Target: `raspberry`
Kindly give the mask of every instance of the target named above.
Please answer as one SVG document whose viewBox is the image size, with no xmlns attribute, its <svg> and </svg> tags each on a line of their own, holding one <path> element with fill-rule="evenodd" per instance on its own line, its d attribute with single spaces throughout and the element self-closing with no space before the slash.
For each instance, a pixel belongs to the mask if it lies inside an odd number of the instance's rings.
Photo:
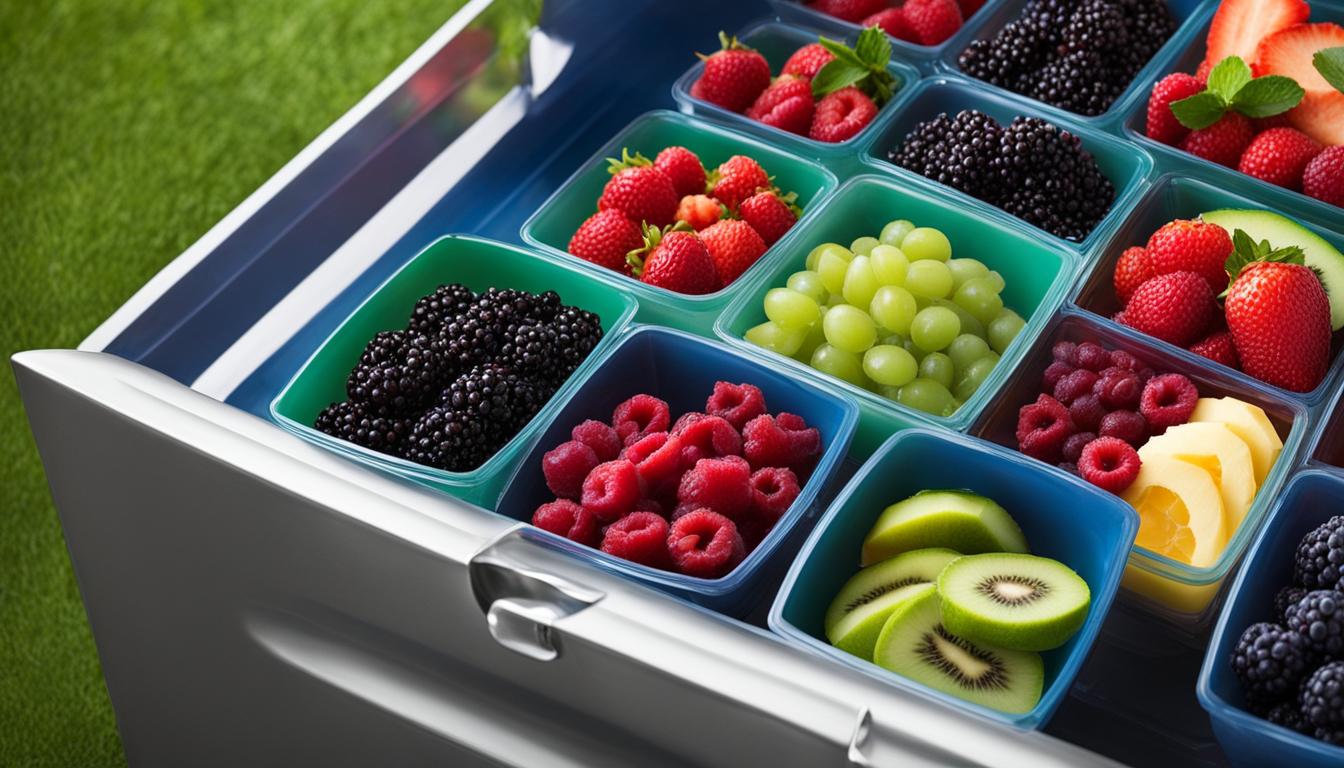
<svg viewBox="0 0 1344 768">
<path fill-rule="evenodd" d="M 1066 407 L 1050 396 L 1041 394 L 1035 403 L 1025 405 L 1020 409 L 1016 433 L 1019 449 L 1025 454 L 1049 463 L 1055 463 L 1067 438 L 1076 431 Z"/>
<path fill-rule="evenodd" d="M 1077 366 L 1098 373 L 1110 365 L 1110 355 L 1108 351 L 1094 342 L 1084 342 L 1079 344 L 1074 356 Z"/>
<path fill-rule="evenodd" d="M 1240 682 L 1249 704 L 1254 707 L 1266 708 L 1291 696 L 1308 670 L 1309 653 L 1301 636 L 1278 625 L 1263 622 L 1252 625 L 1245 630 L 1234 648 L 1230 661 L 1233 670 Z"/>
<path fill-rule="evenodd" d="M 800 489 L 797 477 L 791 470 L 784 468 L 764 468 L 756 471 L 750 476 L 751 508 L 755 515 L 770 526 L 780 519 L 798 497 Z"/>
<path fill-rule="evenodd" d="M 609 461 L 615 459 L 619 454 L 623 444 L 616 432 L 610 425 L 591 419 L 583 422 L 573 428 L 571 435 L 573 440 L 586 444 L 595 452 L 599 461 Z"/>
<path fill-rule="evenodd" d="M 592 512 L 569 500 L 559 499 L 542 505 L 534 513 L 532 520 L 534 526 L 582 544 L 595 547 L 601 539 L 598 523 Z"/>
<path fill-rule="evenodd" d="M 1085 447 L 1093 441 L 1097 439 L 1097 435 L 1092 432 L 1080 432 L 1071 436 L 1066 440 L 1062 451 L 1062 455 L 1066 463 L 1070 463 L 1077 464 Z"/>
<path fill-rule="evenodd" d="M 1053 391 L 1060 380 L 1074 372 L 1075 368 L 1069 363 L 1064 361 L 1056 360 L 1050 363 L 1046 368 L 1043 374 L 1042 381 L 1043 389 Z"/>
<path fill-rule="evenodd" d="M 633 463 L 625 459 L 618 459 L 598 465 L 589 473 L 582 486 L 581 503 L 603 522 L 612 522 L 631 510 L 641 495 L 638 474 Z"/>
<path fill-rule="evenodd" d="M 1344 591 L 1344 516 L 1335 516 L 1304 536 L 1296 549 L 1294 564 L 1294 582 L 1309 589 L 1332 589 Z"/>
<path fill-rule="evenodd" d="M 589 474 L 599 463 L 598 457 L 590 446 L 572 439 L 545 453 L 542 460 L 542 471 L 548 489 L 558 497 L 564 499 L 576 500 L 580 498 L 584 482 Z"/>
<path fill-rule="evenodd" d="M 720 514 L 736 520 L 749 510 L 752 500 L 750 481 L 751 469 L 746 460 L 735 456 L 716 459 L 703 459 L 681 477 L 677 493 L 678 506 L 707 507 Z"/>
<path fill-rule="evenodd" d="M 667 431 L 670 424 L 670 413 L 668 405 L 665 401 L 647 394 L 638 394 L 618 405 L 613 412 L 612 425 L 625 446 L 651 432 Z"/>
<path fill-rule="evenodd" d="M 1187 423 L 1197 404 L 1199 393 L 1194 384 L 1185 376 L 1178 374 L 1166 374 L 1152 378 L 1146 383 L 1140 402 L 1139 412 L 1144 416 L 1154 433 L 1159 434 L 1169 427 Z"/>
<path fill-rule="evenodd" d="M 1081 477 L 1088 482 L 1109 492 L 1118 494 L 1128 487 L 1137 476 L 1141 465 L 1140 459 L 1134 448 L 1124 441 L 1114 437 L 1102 436 L 1091 442 L 1083 449 L 1078 464 Z"/>
<path fill-rule="evenodd" d="M 1309 648 L 1316 657 L 1324 659 L 1344 659 L 1344 594 L 1330 589 L 1311 591 L 1285 610 L 1284 627 L 1303 636 Z"/>
<path fill-rule="evenodd" d="M 1078 344 L 1068 341 L 1061 341 L 1054 344 L 1052 348 L 1052 357 L 1054 360 L 1066 363 L 1070 365 L 1076 365 L 1075 355 Z"/>
<path fill-rule="evenodd" d="M 605 531 L 601 544 L 602 551 L 629 561 L 663 569 L 668 563 L 667 540 L 669 528 L 668 522 L 661 516 L 652 512 L 633 512 L 608 526 Z"/>
<path fill-rule="evenodd" d="M 1094 388 L 1094 392 L 1100 397 L 1102 404 L 1111 409 L 1134 409 L 1138 407 L 1144 386 L 1135 372 L 1124 370 L 1112 369 L 1100 378 Z"/>
<path fill-rule="evenodd" d="M 1274 599 L 1274 606 L 1275 616 L 1280 619 L 1285 618 L 1289 608 L 1291 608 L 1307 594 L 1309 590 L 1299 587 L 1284 587 L 1277 592 Z"/>
<path fill-rule="evenodd" d="M 1070 404 L 1081 396 L 1091 393 L 1099 377 L 1096 373 L 1090 370 L 1080 368 L 1060 380 L 1054 388 L 1053 393 L 1055 399 L 1066 405 Z"/>
<path fill-rule="evenodd" d="M 1069 405 L 1069 413 L 1075 427 L 1086 432 L 1095 432 L 1100 429 L 1101 423 L 1108 412 L 1097 395 L 1089 393 L 1078 398 Z"/>
<path fill-rule="evenodd" d="M 1135 372 L 1141 370 L 1142 366 L 1139 360 L 1133 354 L 1123 350 L 1115 350 L 1110 353 L 1110 366 L 1113 368 L 1118 368 Z"/>
<path fill-rule="evenodd" d="M 679 517 L 672 525 L 664 546 L 677 570 L 686 575 L 701 578 L 718 578 L 727 574 L 745 557 L 745 545 L 733 521 L 710 510 L 701 508 L 693 510 Z"/>
<path fill-rule="evenodd" d="M 1136 448 L 1142 444 L 1147 436 L 1147 422 L 1141 414 L 1135 411 L 1123 410 L 1117 410 L 1107 414 L 1103 419 L 1098 430 L 1099 435 L 1105 437 L 1114 437 L 1123 440 Z"/>
<path fill-rule="evenodd" d="M 666 507 L 657 499 L 645 497 L 640 499 L 634 506 L 633 512 L 651 512 L 665 517 L 665 511 Z"/>
<path fill-rule="evenodd" d="M 698 418 L 687 420 L 683 417 L 677 421 L 681 427 L 674 426 L 674 433 L 679 435 L 682 447 L 682 461 L 684 467 L 693 467 L 698 460 L 732 455 L 737 456 L 742 455 L 742 437 L 723 417 L 692 414 Z"/>
<path fill-rule="evenodd" d="M 682 469 L 682 442 L 679 437 L 665 432 L 657 432 L 646 435 L 625 450 L 625 458 L 635 464 L 638 476 L 646 493 L 657 493 L 674 485 L 679 479 Z"/>
<path fill-rule="evenodd" d="M 1299 699 L 1301 711 L 1308 722 L 1320 729 L 1344 729 L 1344 661 L 1333 661 L 1322 666 L 1309 676 L 1302 684 Z"/>
<path fill-rule="evenodd" d="M 765 414 L 752 419 L 743 429 L 743 454 L 753 468 L 774 467 L 789 467 L 799 474 L 820 451 L 820 432 L 815 428 L 807 427 L 805 421 L 793 414 L 781 413 L 776 416 Z"/>
<path fill-rule="evenodd" d="M 705 412 L 709 415 L 724 418 L 734 429 L 741 430 L 751 420 L 767 412 L 764 396 L 758 387 L 748 384 L 733 384 L 720 380 L 714 386 L 713 392 L 707 400 Z"/>
</svg>

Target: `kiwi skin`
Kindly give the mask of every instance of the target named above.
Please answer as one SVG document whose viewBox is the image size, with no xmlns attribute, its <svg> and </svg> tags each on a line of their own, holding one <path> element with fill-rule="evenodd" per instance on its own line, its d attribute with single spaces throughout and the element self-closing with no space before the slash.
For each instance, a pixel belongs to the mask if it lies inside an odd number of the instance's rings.
<svg viewBox="0 0 1344 768">
<path fill-rule="evenodd" d="M 949 563 L 940 574 L 936 582 L 941 601 L 940 607 L 943 624 L 953 634 L 1002 648 L 1024 651 L 1045 651 L 1064 645 L 1084 625 L 1090 605 L 1090 590 L 1086 582 L 1063 563 L 1038 556 L 1009 553 L 992 553 L 959 558 Z M 967 571 L 984 565 L 992 565 L 1006 574 L 1036 579 L 1047 578 L 1054 588 L 1050 607 L 1057 611 L 1036 613 L 995 606 L 987 599 L 961 600 L 956 580 L 965 578 Z"/>
</svg>

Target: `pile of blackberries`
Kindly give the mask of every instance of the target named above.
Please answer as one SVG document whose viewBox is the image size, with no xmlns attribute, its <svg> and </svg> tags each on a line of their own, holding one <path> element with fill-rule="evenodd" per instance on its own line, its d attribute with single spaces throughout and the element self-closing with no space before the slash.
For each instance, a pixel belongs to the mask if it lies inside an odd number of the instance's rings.
<svg viewBox="0 0 1344 768">
<path fill-rule="evenodd" d="M 897 165 L 981 199 L 1055 235 L 1073 241 L 1082 241 L 1110 209 L 1116 194 L 1113 186 L 1075 135 L 1039 118 L 1017 117 L 1006 128 L 981 111 L 964 110 L 951 119 L 944 113 L 915 127 L 898 146 L 888 150 L 888 158 Z"/>
<path fill-rule="evenodd" d="M 598 316 L 563 304 L 554 290 L 535 295 L 520 290 L 491 288 L 478 295 L 461 284 L 444 285 L 418 301 L 405 329 L 379 332 L 369 343 L 346 381 L 347 400 L 331 404 L 317 416 L 314 425 L 319 431 L 379 452 L 448 471 L 466 471 L 479 467 L 524 427 L 601 340 L 603 330 Z"/>
</svg>

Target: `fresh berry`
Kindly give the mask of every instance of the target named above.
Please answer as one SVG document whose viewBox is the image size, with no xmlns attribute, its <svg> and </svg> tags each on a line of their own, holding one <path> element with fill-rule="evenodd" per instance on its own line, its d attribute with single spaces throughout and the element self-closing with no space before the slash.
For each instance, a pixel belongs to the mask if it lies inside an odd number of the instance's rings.
<svg viewBox="0 0 1344 768">
<path fill-rule="evenodd" d="M 782 517 L 799 495 L 800 489 L 797 476 L 788 468 L 766 467 L 755 471 L 750 477 L 751 499 L 751 510 L 760 521 L 772 525 Z"/>
<path fill-rule="evenodd" d="M 1191 154 L 1217 164 L 1232 168 L 1236 167 L 1242 155 L 1254 137 L 1254 130 L 1249 119 L 1237 112 L 1228 111 L 1215 123 L 1205 128 L 1191 131 L 1179 144 L 1181 149 Z"/>
<path fill-rule="evenodd" d="M 1296 392 L 1309 392 L 1318 386 L 1324 378 L 1329 363 L 1331 340 L 1331 310 L 1324 288 L 1315 273 L 1301 263 L 1302 257 L 1299 250 L 1295 256 L 1285 256 L 1292 261 L 1251 261 L 1237 273 L 1227 294 L 1224 306 L 1228 328 L 1232 335 L 1243 371 L 1264 382 Z M 1278 258 L 1271 253 L 1264 258 Z"/>
<path fill-rule="evenodd" d="M 1154 337 L 1183 347 L 1201 337 L 1211 322 L 1216 306 L 1213 293 L 1206 279 L 1198 273 L 1184 271 L 1157 276 L 1142 284 L 1134 293 L 1124 311 L 1124 323 L 1130 327 Z"/>
<path fill-rule="evenodd" d="M 1051 349 L 1052 359 L 1072 365 L 1076 365 L 1075 355 L 1077 350 L 1078 345 L 1074 342 L 1068 341 L 1059 341 L 1054 344 Z"/>
<path fill-rule="evenodd" d="M 724 206 L 713 198 L 703 194 L 684 196 L 679 203 L 675 217 L 677 221 L 684 221 L 695 230 L 702 230 L 721 220 L 725 214 Z M 639 249 L 644 245 L 642 234 L 639 243 L 625 252 Z M 623 262 L 626 256 L 622 254 Z"/>
<path fill-rule="evenodd" d="M 1066 463 L 1072 463 L 1076 465 L 1079 461 L 1085 447 L 1099 437 L 1094 432 L 1079 432 L 1071 436 L 1066 440 L 1062 450 L 1062 455 Z"/>
<path fill-rule="evenodd" d="M 669 405 L 665 401 L 648 394 L 637 394 L 617 405 L 613 412 L 612 424 L 618 436 L 627 447 L 636 440 L 650 433 L 667 431 L 671 422 Z"/>
<path fill-rule="evenodd" d="M 711 177 L 712 188 L 711 194 L 731 210 L 736 211 L 740 203 L 760 190 L 772 188 L 771 180 L 764 169 L 754 160 L 743 155 L 734 155 L 719 166 Z"/>
<path fill-rule="evenodd" d="M 720 284 L 724 286 L 731 284 L 756 262 L 766 252 L 767 246 L 755 229 L 745 221 L 734 219 L 724 219 L 699 232 L 699 237 L 713 259 Z"/>
<path fill-rule="evenodd" d="M 1113 284 L 1119 301 L 1123 304 L 1127 302 L 1137 288 L 1149 279 L 1156 275 L 1145 248 L 1136 246 L 1125 250 L 1118 259 L 1113 275 Z"/>
<path fill-rule="evenodd" d="M 811 43 L 800 48 L 792 54 L 781 69 L 781 75 L 790 75 L 810 80 L 828 63 L 835 59 L 834 55 L 819 43 Z"/>
<path fill-rule="evenodd" d="M 770 84 L 771 76 L 770 65 L 761 54 L 720 32 L 721 50 L 707 56 L 700 55 L 704 62 L 704 71 L 696 82 L 693 95 L 734 112 L 744 112 Z"/>
<path fill-rule="evenodd" d="M 671 181 L 678 196 L 701 194 L 706 190 L 706 172 L 699 158 L 690 150 L 681 146 L 669 146 L 659 152 L 653 162 L 653 167 L 664 173 Z"/>
<path fill-rule="evenodd" d="M 1283 625 L 1287 628 L 1302 635 L 1312 653 L 1319 659 L 1344 659 L 1344 594 L 1331 589 L 1310 591 L 1296 603 L 1285 610 Z"/>
<path fill-rule="evenodd" d="M 476 294 L 467 286 L 455 283 L 440 286 L 432 293 L 423 297 L 417 301 L 406 329 L 412 333 L 430 336 L 437 335 L 443 327 L 468 310 L 477 300 Z"/>
<path fill-rule="evenodd" d="M 704 508 L 693 510 L 679 517 L 672 525 L 665 543 L 666 548 L 676 569 L 685 575 L 709 579 L 723 577 L 745 558 L 745 546 L 733 520 Z"/>
<path fill-rule="evenodd" d="M 531 523 L 539 528 L 588 546 L 597 546 L 602 538 L 598 523 L 593 513 L 573 501 L 564 498 L 541 505 L 534 513 Z"/>
<path fill-rule="evenodd" d="M 715 386 L 706 403 L 705 412 L 710 415 L 722 417 L 736 429 L 741 430 L 753 419 L 766 413 L 767 409 L 763 393 L 758 387 L 750 384 L 733 384 L 720 380 Z"/>
<path fill-rule="evenodd" d="M 673 223 L 680 198 L 671 180 L 661 171 L 649 165 L 632 165 L 616 168 L 623 163 L 613 160 L 614 175 L 607 182 L 598 201 L 598 211 L 618 210 L 633 222 L 662 227 Z"/>
<path fill-rule="evenodd" d="M 643 497 L 635 505 L 632 511 L 637 512 L 650 512 L 667 518 L 666 507 L 662 501 L 647 497 Z"/>
<path fill-rule="evenodd" d="M 1016 432 L 1019 449 L 1025 454 L 1049 463 L 1058 463 L 1066 439 L 1076 431 L 1066 407 L 1052 397 L 1043 394 L 1033 403 L 1025 405 L 1020 409 Z"/>
<path fill-rule="evenodd" d="M 1136 356 L 1129 352 L 1124 350 L 1114 350 L 1110 352 L 1110 366 L 1116 368 L 1127 370 L 1137 373 L 1142 370 L 1142 365 Z"/>
<path fill-rule="evenodd" d="M 1325 743 L 1337 746 L 1344 746 L 1344 727 L 1318 728 L 1311 731 L 1311 735 L 1316 739 Z"/>
<path fill-rule="evenodd" d="M 855 87 L 849 86 L 828 94 L 816 103 L 815 113 L 808 133 L 809 137 L 815 140 L 831 143 L 843 142 L 855 136 L 872 122 L 877 113 L 877 106 L 867 94 Z"/>
<path fill-rule="evenodd" d="M 1176 119 L 1170 107 L 1171 103 L 1196 95 L 1205 89 L 1205 83 L 1192 75 L 1181 73 L 1174 73 L 1165 77 L 1154 86 L 1148 101 L 1146 131 L 1148 137 L 1167 145 L 1177 145 L 1190 131 Z"/>
<path fill-rule="evenodd" d="M 636 470 L 645 493 L 657 494 L 674 487 L 682 472 L 682 440 L 677 436 L 662 432 L 654 432 L 646 435 L 633 443 L 625 449 L 625 458 L 635 464 Z"/>
<path fill-rule="evenodd" d="M 1344 207 L 1344 146 L 1333 146 L 1326 149 L 1308 164 L 1304 171 L 1302 189 L 1306 195 L 1336 206 Z"/>
<path fill-rule="evenodd" d="M 812 121 L 815 108 L 811 85 L 807 79 L 790 75 L 781 75 L 756 99 L 745 114 L 749 118 L 794 134 L 807 135 Z"/>
<path fill-rule="evenodd" d="M 700 460 L 682 476 L 677 492 L 678 505 L 693 508 L 708 508 L 731 519 L 739 519 L 749 511 L 752 499 L 750 486 L 751 468 L 745 460 L 737 456 L 728 456 L 720 458 Z"/>
<path fill-rule="evenodd" d="M 318 431 L 360 446 L 391 455 L 397 455 L 413 432 L 414 422 L 412 418 L 392 415 L 385 407 L 342 401 L 330 405 L 316 416 L 314 426 Z"/>
<path fill-rule="evenodd" d="M 876 26 L 892 37 L 909 42 L 916 43 L 920 42 L 918 34 L 907 18 L 902 8 L 886 8 L 865 18 L 861 25 L 867 28 Z"/>
<path fill-rule="evenodd" d="M 1218 331 L 1188 347 L 1191 352 L 1232 368 L 1239 368 L 1239 361 L 1231 334 L 1226 331 Z"/>
<path fill-rule="evenodd" d="M 571 433 L 571 439 L 586 444 L 593 450 L 599 461 L 603 462 L 615 459 L 623 447 L 623 443 L 613 427 L 608 424 L 594 420 L 587 420 L 572 428 Z"/>
<path fill-rule="evenodd" d="M 773 191 L 761 191 L 742 201 L 738 210 L 740 218 L 756 230 L 767 247 L 773 245 L 796 223 L 798 217 L 793 208 Z"/>
<path fill-rule="evenodd" d="M 1096 373 L 1090 370 L 1080 368 L 1059 380 L 1053 391 L 1053 398 L 1064 404 L 1068 405 L 1081 396 L 1091 393 L 1099 377 Z"/>
<path fill-rule="evenodd" d="M 1302 682 L 1299 699 L 1301 710 L 1307 721 L 1317 728 L 1328 729 L 1344 729 L 1344 661 L 1335 660 L 1323 665 Z"/>
<path fill-rule="evenodd" d="M 1262 118 L 1253 118 L 1253 125 L 1257 135 L 1265 131 L 1277 128 L 1282 128 L 1291 127 L 1291 122 L 1288 117 L 1287 113 L 1282 113 Z"/>
<path fill-rule="evenodd" d="M 1230 661 L 1233 670 L 1240 682 L 1247 699 L 1253 706 L 1268 707 L 1291 696 L 1296 691 L 1299 682 L 1309 670 L 1310 653 L 1300 635 L 1275 624 L 1262 622 L 1251 625 L 1244 631 L 1233 650 Z"/>
<path fill-rule="evenodd" d="M 657 568 L 665 568 L 668 564 L 667 539 L 669 531 L 668 521 L 661 516 L 652 512 L 633 512 L 614 522 L 606 528 L 601 544 L 602 551 L 629 561 Z"/>
<path fill-rule="evenodd" d="M 1306 0 L 1223 0 L 1213 18 L 1206 40 L 1206 52 L 1204 63 L 1209 68 L 1229 56 L 1237 56 L 1248 63 L 1257 61 L 1257 47 L 1264 38 L 1282 29 L 1306 22 L 1311 12 Z"/>
<path fill-rule="evenodd" d="M 1070 417 L 1076 429 L 1086 432 L 1095 432 L 1100 429 L 1102 421 L 1109 412 L 1097 395 L 1088 393 L 1074 399 L 1068 407 Z"/>
<path fill-rule="evenodd" d="M 1281 588 L 1276 594 L 1274 600 L 1274 610 L 1276 618 L 1281 620 L 1286 618 L 1287 611 L 1308 594 L 1309 590 L 1301 587 L 1290 586 Z"/>
<path fill-rule="evenodd" d="M 367 344 L 358 362 L 346 379 L 346 392 L 350 400 L 391 417 L 407 416 L 430 405 L 442 389 L 449 363 L 429 336 L 398 330 L 378 332 Z"/>
<path fill-rule="evenodd" d="M 1098 429 L 1098 434 L 1103 437 L 1113 437 L 1123 440 L 1136 448 L 1140 446 L 1148 435 L 1148 428 L 1146 420 L 1138 411 L 1124 410 L 1116 410 L 1107 414 L 1102 420 Z"/>
<path fill-rule="evenodd" d="M 1245 174 L 1279 186 L 1296 190 L 1301 188 L 1305 168 L 1323 149 L 1322 145 L 1309 136 L 1293 128 L 1284 127 L 1266 130 L 1255 137 L 1242 155 L 1237 169 Z"/>
<path fill-rule="evenodd" d="M 1077 366 L 1095 373 L 1100 373 L 1110 366 L 1110 354 L 1104 347 L 1093 342 L 1084 342 L 1078 345 L 1074 353 L 1073 359 Z"/>
<path fill-rule="evenodd" d="M 581 496 L 584 482 L 590 472 L 600 463 L 596 453 L 587 444 L 574 440 L 570 440 L 545 453 L 542 460 L 542 468 L 547 488 L 560 499 L 578 500 Z"/>
<path fill-rule="evenodd" d="M 889 0 L 811 0 L 806 4 L 814 10 L 850 22 L 858 22 L 884 8 Z"/>
<path fill-rule="evenodd" d="M 1094 388 L 1103 405 L 1111 409 L 1134 409 L 1138 407 L 1144 386 L 1135 372 L 1119 369 L 1109 369 L 1098 381 Z"/>
<path fill-rule="evenodd" d="M 743 454 L 753 468 L 774 467 L 787 467 L 801 473 L 820 451 L 820 432 L 815 428 L 809 427 L 797 416 L 783 412 L 776 417 L 768 414 L 757 416 L 743 427 Z"/>
<path fill-rule="evenodd" d="M 567 250 L 571 254 L 586 261 L 629 275 L 630 267 L 627 261 L 627 254 L 644 246 L 642 230 L 639 223 L 631 220 L 621 210 L 609 209 L 597 212 L 585 220 L 569 241 Z"/>
<path fill-rule="evenodd" d="M 1226 230 L 1219 225 L 1198 220 L 1176 220 L 1162 226 L 1149 238 L 1146 247 L 1149 262 L 1156 276 L 1180 272 L 1194 272 L 1204 278 L 1215 295 L 1227 289 L 1228 279 L 1225 264 L 1233 249 L 1232 239 Z"/>
<path fill-rule="evenodd" d="M 1187 423 L 1197 404 L 1200 394 L 1192 381 L 1180 374 L 1164 374 L 1150 379 L 1145 386 L 1140 402 L 1139 412 L 1155 434 L 1163 432 L 1167 428 Z"/>
<path fill-rule="evenodd" d="M 638 475 L 633 463 L 623 458 L 598 465 L 589 473 L 582 486 L 581 504 L 603 522 L 608 524 L 631 511 L 641 495 Z"/>
<path fill-rule="evenodd" d="M 1296 550 L 1294 564 L 1294 583 L 1311 590 L 1328 589 L 1344 591 L 1344 516 L 1335 516 L 1305 535 Z"/>
<path fill-rule="evenodd" d="M 1071 475 L 1081 477 L 1079 468 L 1076 462 L 1067 461 L 1063 461 L 1055 465 L 1060 469 Z"/>
<path fill-rule="evenodd" d="M 671 229 L 665 232 L 653 226 L 645 226 L 644 248 L 629 255 L 632 271 L 643 283 L 690 295 L 703 295 L 719 290 L 721 286 L 713 258 L 701 240 L 695 233 Z"/>
<path fill-rule="evenodd" d="M 1137 476 L 1141 466 L 1140 458 L 1132 445 L 1126 441 L 1115 437 L 1103 435 L 1089 442 L 1083 449 L 1078 462 L 1078 467 L 1081 477 L 1088 482 L 1109 492 L 1119 494 L 1131 485 Z"/>
<path fill-rule="evenodd" d="M 682 448 L 682 463 L 684 467 L 692 467 L 701 459 L 742 455 L 742 438 L 729 422 L 720 417 L 698 414 L 699 418 L 687 422 L 679 428 L 674 427 L 674 433 L 679 435 Z M 679 418 L 678 425 L 683 424 Z"/>
<path fill-rule="evenodd" d="M 1073 373 L 1075 370 L 1074 366 L 1067 362 L 1059 360 L 1054 360 L 1048 365 L 1043 373 L 1042 384 L 1044 389 L 1048 391 L 1053 391 L 1060 380 Z"/>
<path fill-rule="evenodd" d="M 1305 735 L 1310 735 L 1313 729 L 1308 723 L 1302 713 L 1298 701 L 1290 699 L 1279 703 L 1270 708 L 1264 718 L 1274 724 Z"/>
<path fill-rule="evenodd" d="M 939 45 L 955 34 L 961 28 L 963 21 L 961 11 L 955 0 L 906 0 L 902 8 L 905 23 L 914 33 L 917 42 L 922 45 L 930 46 Z"/>
</svg>

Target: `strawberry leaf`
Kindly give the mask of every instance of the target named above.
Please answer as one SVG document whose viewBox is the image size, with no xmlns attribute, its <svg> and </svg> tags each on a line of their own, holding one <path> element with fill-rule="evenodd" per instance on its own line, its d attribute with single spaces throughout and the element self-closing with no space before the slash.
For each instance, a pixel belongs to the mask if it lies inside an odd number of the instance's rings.
<svg viewBox="0 0 1344 768">
<path fill-rule="evenodd" d="M 1338 91 L 1344 92 L 1344 47 L 1334 47 L 1317 51 L 1313 57 L 1313 65 L 1325 80 Z"/>
<path fill-rule="evenodd" d="M 1228 56 L 1216 64 L 1211 71 L 1208 78 L 1208 90 L 1216 94 L 1226 103 L 1231 103 L 1237 94 L 1253 78 L 1250 68 L 1239 56 Z"/>
<path fill-rule="evenodd" d="M 1170 108 L 1173 114 L 1182 125 L 1193 130 L 1197 130 L 1209 127 L 1221 119 L 1226 110 L 1227 106 L 1223 99 L 1211 90 L 1203 92 L 1171 103 Z"/>
<path fill-rule="evenodd" d="M 1256 242 L 1242 229 L 1235 229 L 1233 235 L 1234 250 L 1225 263 L 1225 268 L 1233 283 L 1248 265 L 1258 262 L 1272 262 L 1304 265 L 1304 255 L 1302 249 L 1296 245 L 1276 249 L 1266 240 Z"/>
<path fill-rule="evenodd" d="M 607 158 L 608 168 L 608 173 L 614 175 L 625 169 L 635 167 L 652 166 L 652 161 L 637 151 L 632 156 L 628 148 L 623 148 L 621 158 Z"/>
<path fill-rule="evenodd" d="M 1298 105 L 1305 94 L 1304 89 L 1289 77 L 1270 75 L 1251 80 L 1238 91 L 1232 101 L 1232 106 L 1235 110 L 1248 117 L 1259 118 L 1280 114 Z"/>
</svg>

